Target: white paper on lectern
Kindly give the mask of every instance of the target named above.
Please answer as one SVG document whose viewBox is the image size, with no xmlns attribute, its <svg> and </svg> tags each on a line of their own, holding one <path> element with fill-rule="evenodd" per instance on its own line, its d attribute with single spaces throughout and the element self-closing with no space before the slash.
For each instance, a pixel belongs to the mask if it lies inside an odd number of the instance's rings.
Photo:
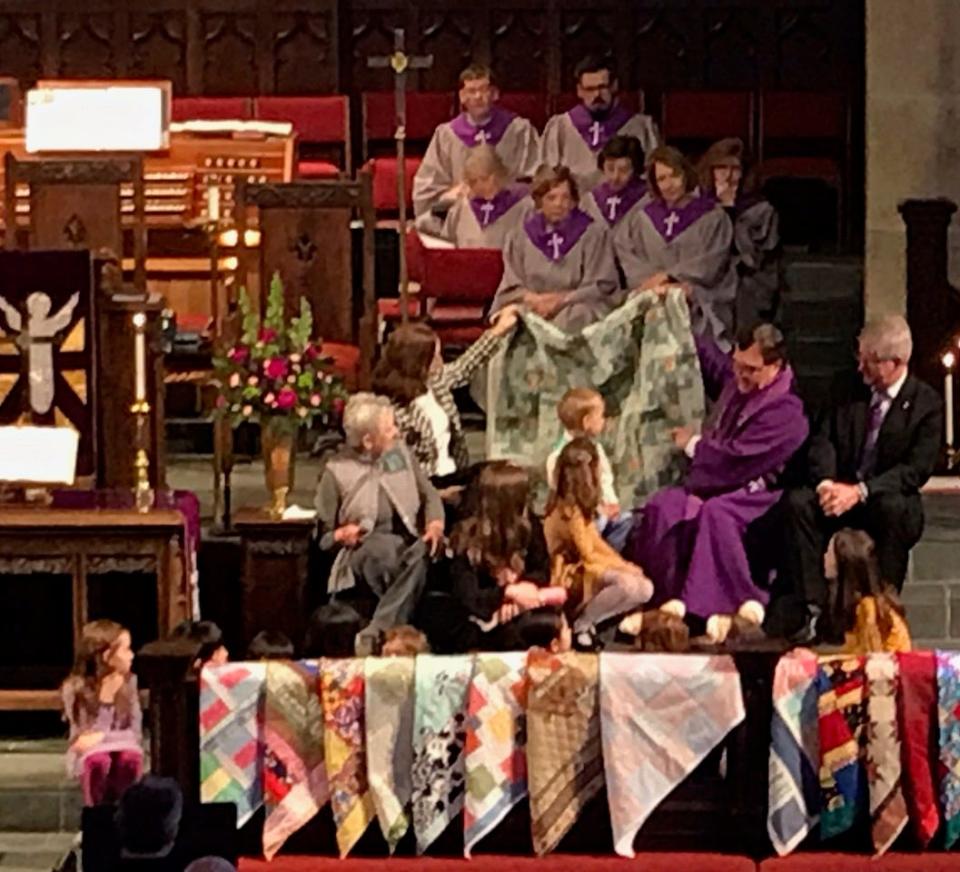
<svg viewBox="0 0 960 872">
<path fill-rule="evenodd" d="M 0 428 L 0 482 L 19 482 L 39 484 L 63 484 L 72 485 L 74 481 L 79 440 L 79 433 L 70 427 L 8 426 Z"/>
<path fill-rule="evenodd" d="M 75 87 L 59 86 L 48 88 L 38 88 L 28 92 L 26 103 L 26 148 L 29 153 L 52 151 L 153 151 L 165 149 L 168 143 L 167 131 L 164 127 L 164 91 L 160 87 L 148 85 L 133 86 Z"/>
</svg>

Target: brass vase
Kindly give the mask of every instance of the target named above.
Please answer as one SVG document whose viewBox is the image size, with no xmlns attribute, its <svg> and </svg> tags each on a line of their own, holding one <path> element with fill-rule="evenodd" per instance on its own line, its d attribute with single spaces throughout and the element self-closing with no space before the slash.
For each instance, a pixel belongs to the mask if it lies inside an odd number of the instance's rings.
<svg viewBox="0 0 960 872">
<path fill-rule="evenodd" d="M 294 488 L 296 451 L 295 453 L 296 431 L 268 419 L 262 424 L 261 439 L 264 462 L 265 481 L 270 497 L 268 508 L 271 519 L 280 520 L 286 508 L 288 495 Z"/>
</svg>

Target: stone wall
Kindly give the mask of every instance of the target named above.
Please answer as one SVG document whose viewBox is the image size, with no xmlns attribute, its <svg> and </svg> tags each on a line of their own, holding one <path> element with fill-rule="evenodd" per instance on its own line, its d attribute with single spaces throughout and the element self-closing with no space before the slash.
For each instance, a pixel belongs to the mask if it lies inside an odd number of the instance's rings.
<svg viewBox="0 0 960 872">
<path fill-rule="evenodd" d="M 905 229 L 896 208 L 904 198 L 945 196 L 960 201 L 960 8 L 955 0 L 866 0 L 866 228 L 865 303 L 868 316 L 888 311 L 902 311 L 905 306 Z M 953 283 L 960 283 L 960 227 L 951 233 L 951 275 Z"/>
</svg>

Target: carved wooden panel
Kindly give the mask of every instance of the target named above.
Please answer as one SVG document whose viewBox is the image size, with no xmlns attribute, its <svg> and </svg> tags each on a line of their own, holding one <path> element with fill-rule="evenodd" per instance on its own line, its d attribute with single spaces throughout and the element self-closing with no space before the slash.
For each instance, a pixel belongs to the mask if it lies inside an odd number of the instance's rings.
<svg viewBox="0 0 960 872">
<path fill-rule="evenodd" d="M 203 42 L 203 92 L 217 95 L 245 95 L 258 93 L 258 77 L 256 44 L 257 40 L 257 19 L 254 14 L 240 13 L 201 13 L 201 30 Z"/>
<path fill-rule="evenodd" d="M 41 28 L 39 9 L 35 14 L 0 14 L 0 69 L 3 75 L 16 77 L 25 85 L 30 85 L 42 76 L 41 49 Z"/>
<path fill-rule="evenodd" d="M 292 94 L 334 92 L 337 88 L 337 23 L 335 7 L 316 12 L 303 11 L 278 14 L 274 20 L 272 54 L 275 91 L 279 94 Z"/>
<path fill-rule="evenodd" d="M 187 24 L 185 10 L 146 11 L 138 10 L 132 13 L 129 32 L 131 45 L 129 75 L 136 77 L 171 79 L 175 93 L 184 93 L 187 89 L 186 63 L 187 59 Z"/>
<path fill-rule="evenodd" d="M 393 73 L 387 69 L 368 69 L 367 57 L 391 54 L 393 50 L 393 27 L 407 27 L 408 50 L 412 47 L 409 41 L 412 34 L 407 25 L 403 9 L 392 8 L 387 9 L 353 9 L 350 22 L 349 80 L 355 93 L 367 90 L 390 90 L 393 86 Z"/>
<path fill-rule="evenodd" d="M 541 10 L 513 9 L 505 7 L 491 9 L 489 16 L 489 33 L 490 57 L 494 68 L 502 78 L 502 89 L 512 91 L 545 91 L 547 87 L 547 18 Z"/>
<path fill-rule="evenodd" d="M 111 12 L 94 12 L 83 14 L 69 14 L 61 16 L 58 21 L 58 40 L 59 76 L 71 78 L 109 78 L 124 73 L 119 67 L 115 56 L 114 17 Z"/>
<path fill-rule="evenodd" d="M 560 89 L 564 92 L 572 91 L 574 82 L 573 73 L 578 62 L 586 55 L 596 55 L 616 59 L 618 65 L 621 58 L 617 58 L 616 33 L 624 24 L 625 10 L 585 5 L 583 7 L 564 10 L 561 16 L 561 68 Z"/>
<path fill-rule="evenodd" d="M 655 10 L 642 10 L 638 12 L 633 29 L 633 42 L 632 62 L 624 72 L 624 87 L 643 88 L 646 93 L 657 92 L 670 88 L 688 88 L 694 84 L 693 48 L 694 36 L 686 12 L 666 8 Z"/>
<path fill-rule="evenodd" d="M 433 65 L 419 73 L 419 85 L 422 90 L 440 91 L 456 89 L 460 71 L 470 63 L 473 55 L 473 26 L 472 13 L 468 10 L 457 11 L 445 9 L 422 9 L 419 16 L 420 34 L 418 43 L 421 54 L 433 54 Z"/>
<path fill-rule="evenodd" d="M 847 39 L 855 39 L 855 32 L 842 33 L 836 29 L 843 25 L 835 11 L 828 8 L 798 9 L 784 8 L 776 14 L 775 34 L 776 56 L 771 63 L 777 74 L 776 86 L 785 89 L 832 90 L 843 86 L 845 68 L 849 62 L 844 50 Z"/>
<path fill-rule="evenodd" d="M 715 87 L 714 83 L 721 83 L 723 88 L 750 90 L 759 86 L 761 65 L 760 46 L 766 43 L 764 27 L 765 16 L 756 15 L 755 10 L 740 8 L 709 10 L 705 17 L 703 78 L 707 88 Z"/>
</svg>

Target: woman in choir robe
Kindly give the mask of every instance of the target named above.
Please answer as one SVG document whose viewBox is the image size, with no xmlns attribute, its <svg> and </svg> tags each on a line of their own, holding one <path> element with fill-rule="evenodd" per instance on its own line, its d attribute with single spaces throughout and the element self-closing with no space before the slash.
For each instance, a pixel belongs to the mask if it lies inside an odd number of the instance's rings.
<svg viewBox="0 0 960 872">
<path fill-rule="evenodd" d="M 606 228 L 580 209 L 577 185 L 568 167 L 541 167 L 534 179 L 531 194 L 535 208 L 508 237 L 504 249 L 504 274 L 491 308 L 491 315 L 508 305 L 518 303 L 567 332 L 576 332 L 607 314 L 619 300 L 618 279 L 613 251 Z"/>
<path fill-rule="evenodd" d="M 605 179 L 585 197 L 582 204 L 583 209 L 596 220 L 602 221 L 608 228 L 614 245 L 618 233 L 623 226 L 623 219 L 642 203 L 647 192 L 647 184 L 644 175 L 643 149 L 640 140 L 634 136 L 619 135 L 614 137 L 603 147 L 598 156 L 598 166 Z"/>
<path fill-rule="evenodd" d="M 437 235 L 451 242 L 458 248 L 503 249 L 508 233 L 522 224 L 525 215 L 534 207 L 528 195 L 528 187 L 519 183 L 509 184 L 507 168 L 493 147 L 484 145 L 473 148 L 464 163 L 463 181 L 467 190 L 465 195 L 458 198 L 448 212 Z M 430 233 L 431 229 L 427 223 L 432 217 L 430 212 L 417 219 L 418 231 Z"/>
<path fill-rule="evenodd" d="M 730 217 L 734 228 L 733 253 L 738 280 L 736 303 L 736 319 L 738 328 L 775 320 L 782 282 L 778 212 L 757 188 L 755 175 L 746 168 L 744 144 L 737 138 L 727 138 L 714 143 L 702 157 L 698 166 L 701 190 L 714 198 Z"/>
<path fill-rule="evenodd" d="M 722 208 L 710 197 L 700 196 L 696 172 L 687 159 L 675 148 L 663 146 L 652 151 L 647 164 L 648 200 L 625 218 L 623 231 L 616 236 L 617 254 L 625 274 L 628 288 L 635 292 L 654 290 L 664 285 L 681 285 L 688 295 L 693 329 L 696 334 L 711 336 L 725 352 L 732 348 L 737 278 L 731 253 L 733 234 L 732 223 Z"/>
</svg>

